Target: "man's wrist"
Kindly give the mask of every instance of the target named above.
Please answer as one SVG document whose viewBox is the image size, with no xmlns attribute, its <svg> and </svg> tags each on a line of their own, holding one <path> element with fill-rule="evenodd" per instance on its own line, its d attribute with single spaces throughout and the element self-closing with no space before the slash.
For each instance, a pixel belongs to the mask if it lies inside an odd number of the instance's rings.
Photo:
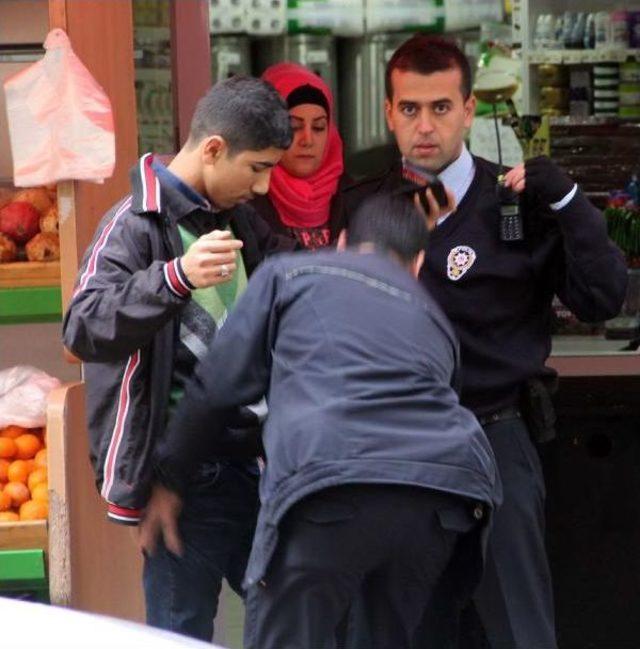
<svg viewBox="0 0 640 649">
<path fill-rule="evenodd" d="M 571 202 L 577 193 L 578 187 L 577 183 L 574 183 L 572 189 L 559 201 L 550 204 L 550 208 L 555 212 L 559 211 Z"/>
<path fill-rule="evenodd" d="M 167 470 L 165 466 L 159 462 L 154 465 L 154 477 L 157 482 L 167 489 L 183 497 L 186 487 L 186 481 L 176 472 Z"/>
<path fill-rule="evenodd" d="M 166 263 L 163 270 L 166 283 L 171 291 L 176 295 L 183 298 L 188 298 L 195 287 L 189 280 L 183 269 L 181 258 L 177 257 Z"/>
</svg>

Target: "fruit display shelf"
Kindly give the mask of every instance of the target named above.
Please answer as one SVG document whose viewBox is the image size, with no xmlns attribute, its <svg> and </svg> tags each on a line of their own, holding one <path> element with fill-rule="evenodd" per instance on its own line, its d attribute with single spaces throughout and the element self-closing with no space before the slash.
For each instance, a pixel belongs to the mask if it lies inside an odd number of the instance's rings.
<svg viewBox="0 0 640 649">
<path fill-rule="evenodd" d="M 51 322 L 60 321 L 61 315 L 60 261 L 50 262 L 16 262 L 0 264 L 0 324 L 16 324 L 30 322 Z"/>
<path fill-rule="evenodd" d="M 43 520 L 36 520 L 32 521 L 0 522 L 0 557 L 2 557 L 4 552 L 20 550 L 42 550 L 47 551 L 48 544 L 47 527 L 47 521 Z"/>
<path fill-rule="evenodd" d="M 0 263 L 0 288 L 33 287 L 51 287 L 60 285 L 60 261 L 35 262 L 22 261 L 7 263 Z"/>
<path fill-rule="evenodd" d="M 44 555 L 42 551 L 30 550 L 0 553 L 0 596 L 42 603 L 49 603 Z"/>
<path fill-rule="evenodd" d="M 46 521 L 26 521 L 13 523 L 0 523 L 0 596 L 6 596 L 33 601 L 47 602 L 49 598 L 46 571 L 47 534 Z"/>
</svg>

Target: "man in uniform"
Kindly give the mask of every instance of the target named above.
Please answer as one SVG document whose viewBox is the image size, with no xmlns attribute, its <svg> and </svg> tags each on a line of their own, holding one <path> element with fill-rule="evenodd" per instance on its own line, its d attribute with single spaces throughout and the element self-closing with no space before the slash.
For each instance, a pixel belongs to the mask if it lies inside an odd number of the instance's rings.
<svg viewBox="0 0 640 649">
<path fill-rule="evenodd" d="M 551 349 L 552 301 L 555 295 L 582 320 L 595 323 L 617 315 L 624 299 L 627 271 L 622 254 L 608 239 L 604 216 L 591 204 L 577 185 L 549 159 L 543 156 L 518 165 L 506 174 L 505 185 L 519 195 L 524 225 L 524 240 L 504 242 L 500 235 L 501 208 L 497 192 L 498 166 L 469 153 L 463 141 L 473 119 L 476 102 L 471 89 L 471 72 L 466 57 L 455 45 L 436 37 L 417 35 L 403 44 L 390 59 L 386 73 L 386 118 L 402 156 L 387 173 L 358 183 L 345 192 L 348 214 L 368 195 L 395 191 L 414 176 L 410 168 L 415 165 L 437 175 L 455 197 L 457 209 L 434 220 L 429 252 L 419 277 L 450 319 L 461 341 L 462 377 L 461 402 L 475 413 L 492 444 L 503 483 L 505 501 L 496 516 L 488 551 L 486 574 L 474 599 L 492 649 L 555 649 L 556 643 L 551 579 L 544 543 L 544 483 L 539 459 L 531 438 L 547 436 L 544 421 L 537 432 L 523 417 L 523 404 L 532 389 L 544 400 L 546 392 L 539 382 L 551 378 L 553 372 L 544 366 Z"/>
</svg>

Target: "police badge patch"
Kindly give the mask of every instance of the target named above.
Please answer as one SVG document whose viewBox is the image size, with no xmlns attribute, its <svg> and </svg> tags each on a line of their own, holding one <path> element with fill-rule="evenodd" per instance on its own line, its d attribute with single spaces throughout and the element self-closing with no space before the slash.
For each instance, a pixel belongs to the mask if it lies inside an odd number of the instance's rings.
<svg viewBox="0 0 640 649">
<path fill-rule="evenodd" d="M 476 259 L 476 252 L 469 246 L 462 245 L 454 247 L 449 253 L 447 260 L 447 274 L 449 279 L 453 281 L 458 281 L 473 265 Z"/>
</svg>

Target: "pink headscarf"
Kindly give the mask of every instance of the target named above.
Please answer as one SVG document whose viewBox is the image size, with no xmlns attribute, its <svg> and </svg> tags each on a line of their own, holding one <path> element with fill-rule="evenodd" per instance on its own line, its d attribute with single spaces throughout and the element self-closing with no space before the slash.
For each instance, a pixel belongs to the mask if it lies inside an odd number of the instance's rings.
<svg viewBox="0 0 640 649">
<path fill-rule="evenodd" d="M 289 227 L 319 227 L 328 222 L 330 215 L 330 203 L 337 189 L 339 179 L 343 171 L 343 145 L 335 125 L 332 94 L 328 86 L 320 77 L 301 65 L 285 62 L 270 66 L 262 75 L 262 79 L 272 84 L 285 100 L 293 90 L 304 85 L 310 85 L 323 93 L 330 107 L 329 132 L 320 168 L 308 178 L 298 178 L 289 174 L 279 163 L 272 172 L 269 195 L 282 222 Z"/>
</svg>

